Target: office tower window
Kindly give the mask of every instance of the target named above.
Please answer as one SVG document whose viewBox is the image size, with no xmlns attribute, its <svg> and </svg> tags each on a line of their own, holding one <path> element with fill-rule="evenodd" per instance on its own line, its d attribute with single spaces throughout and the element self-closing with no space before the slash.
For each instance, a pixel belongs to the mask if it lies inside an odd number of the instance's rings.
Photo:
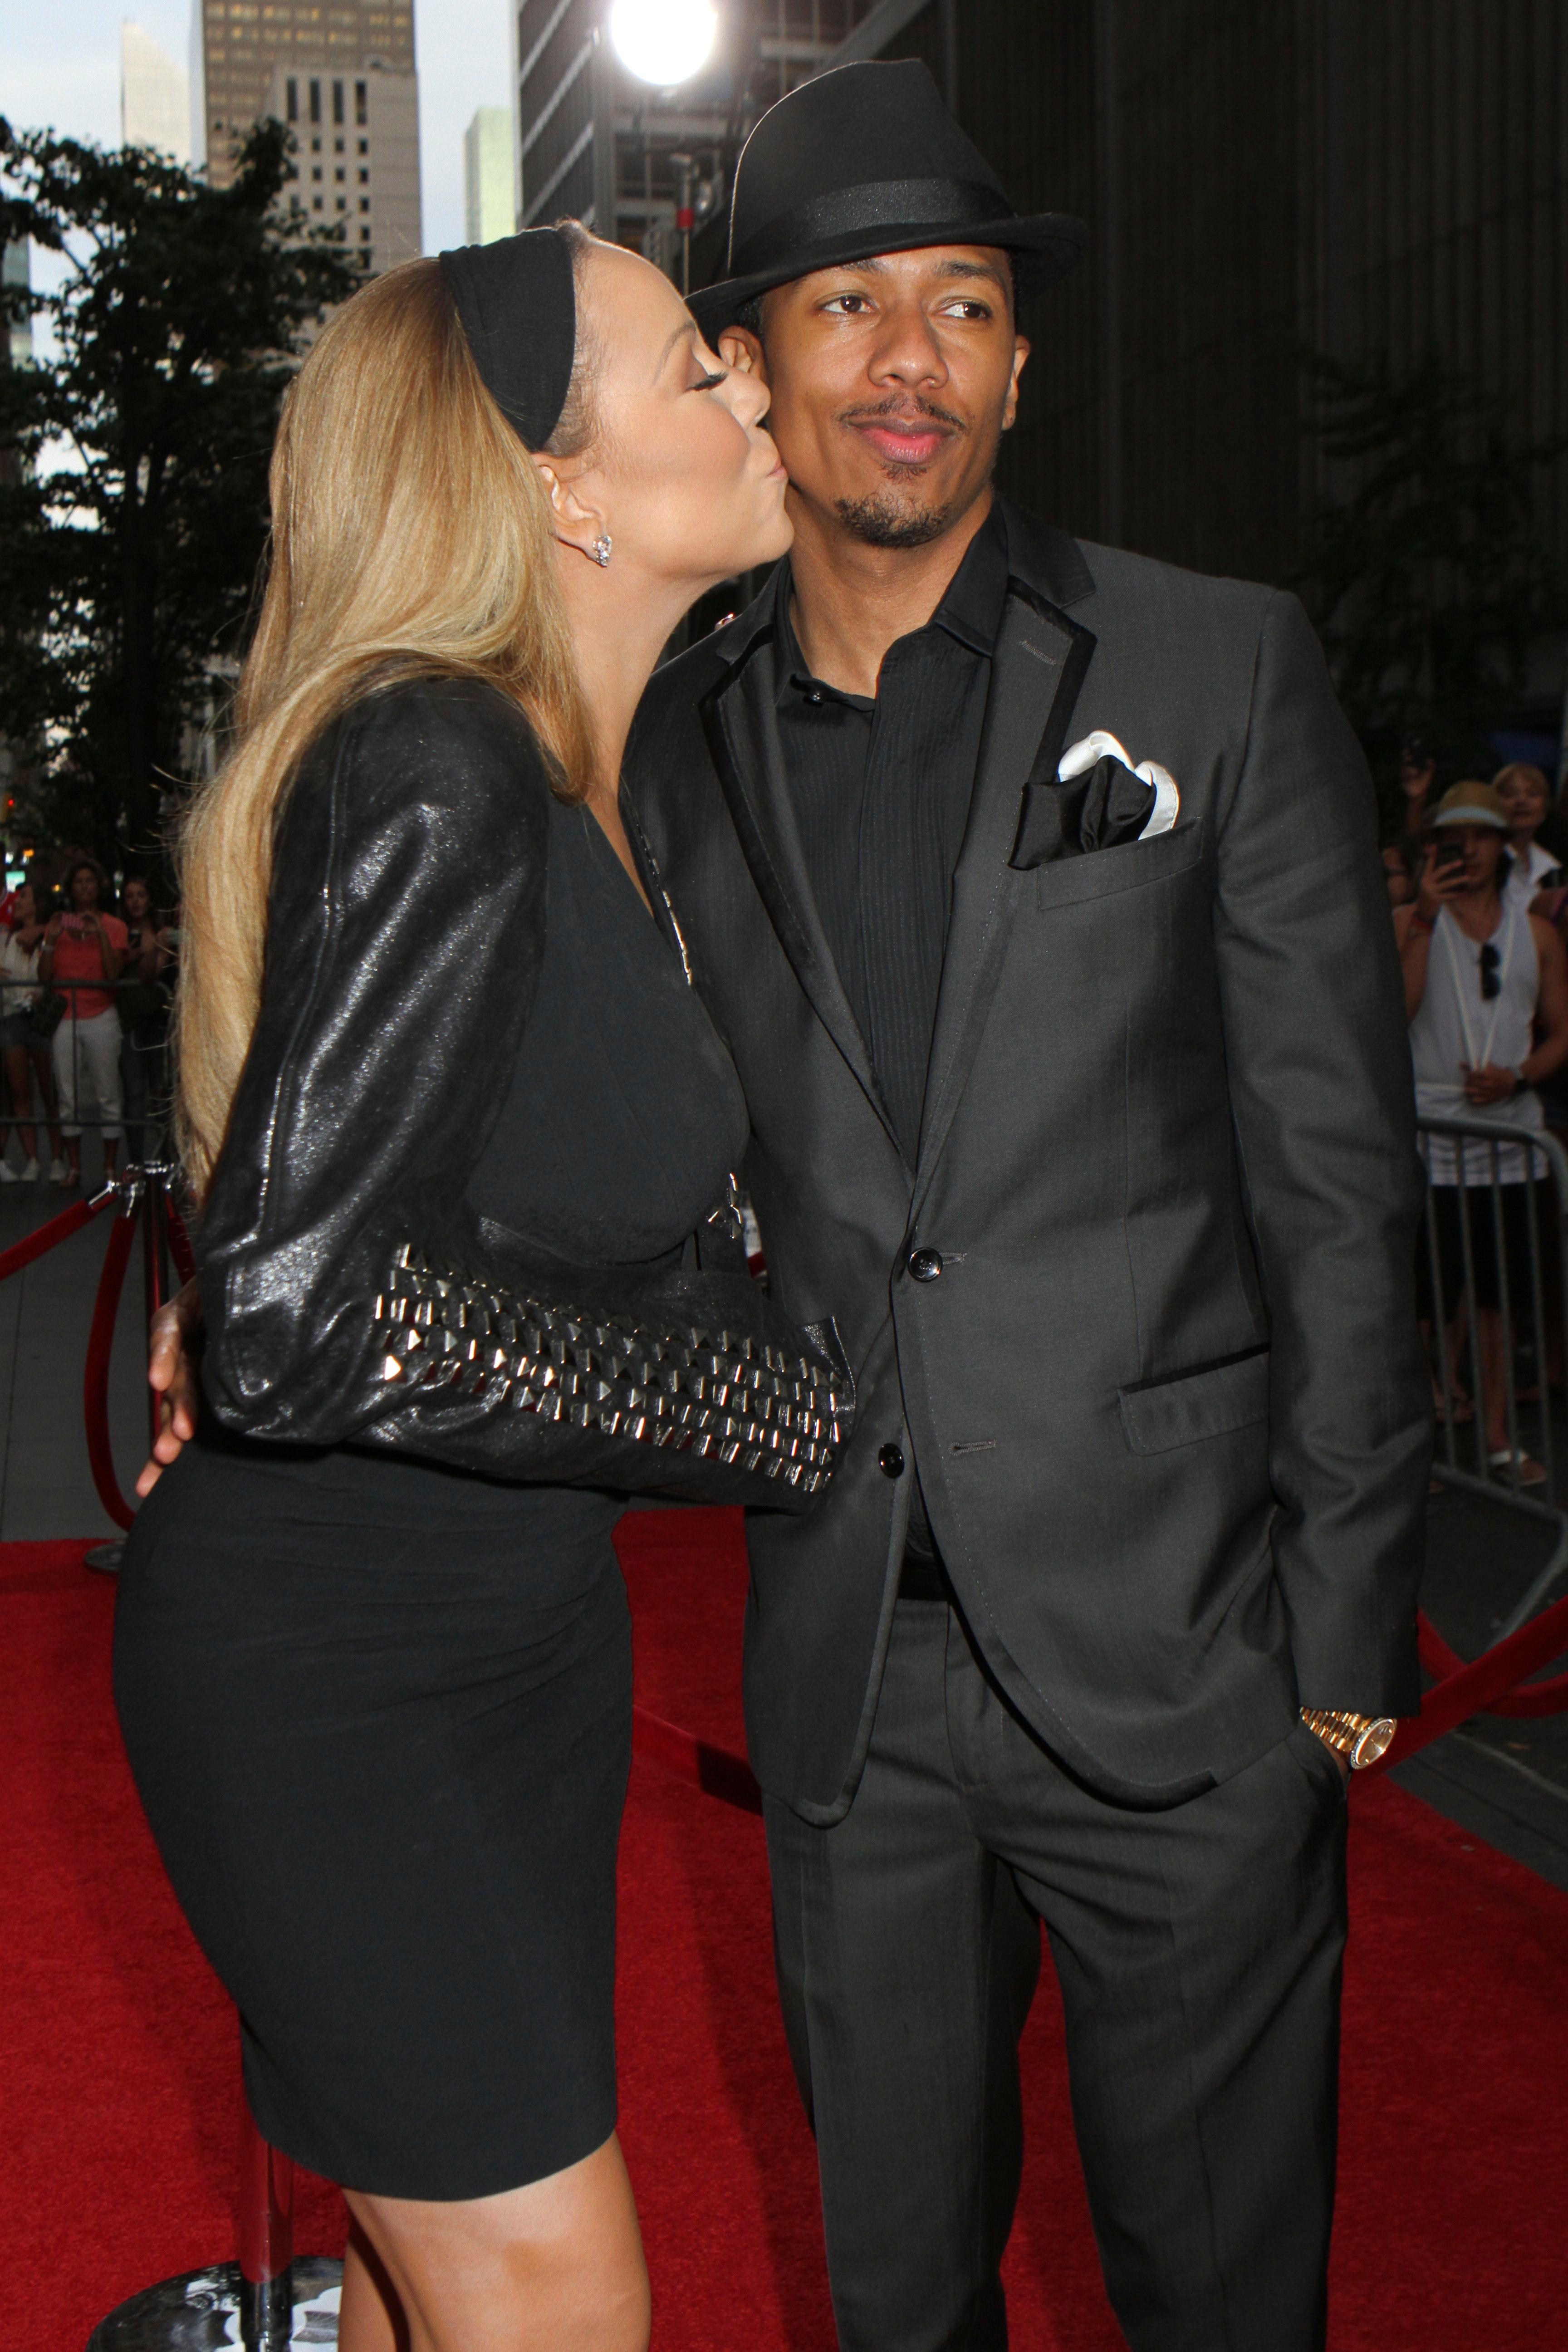
<svg viewBox="0 0 1568 2352">
<path fill-rule="evenodd" d="M 358 173 L 358 179 L 360 186 L 365 186 L 369 184 L 370 175 L 368 169 L 361 168 Z"/>
<path fill-rule="evenodd" d="M 344 89 L 342 80 L 334 80 L 332 87 L 332 119 L 335 125 L 342 125 L 344 121 Z"/>
<path fill-rule="evenodd" d="M 357 143 L 358 153 L 362 156 L 369 155 L 368 141 L 362 139 Z"/>
<path fill-rule="evenodd" d="M 360 199 L 359 209 L 362 214 L 368 214 L 371 209 L 370 200 L 364 196 Z"/>
<path fill-rule="evenodd" d="M 291 124 L 299 121 L 299 104 L 298 83 L 296 79 L 290 77 L 286 82 L 286 99 L 287 121 Z"/>
<path fill-rule="evenodd" d="M 363 127 L 368 124 L 368 93 L 366 81 L 359 80 L 355 84 L 355 123 Z"/>
<path fill-rule="evenodd" d="M 311 79 L 309 86 L 310 119 L 312 125 L 319 125 L 321 121 L 321 85 L 319 80 Z"/>
</svg>

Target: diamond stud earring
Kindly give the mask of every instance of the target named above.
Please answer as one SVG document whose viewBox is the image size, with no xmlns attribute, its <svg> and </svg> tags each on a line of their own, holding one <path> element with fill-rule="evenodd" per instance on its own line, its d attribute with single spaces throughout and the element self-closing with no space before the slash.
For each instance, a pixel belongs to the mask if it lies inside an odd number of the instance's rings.
<svg viewBox="0 0 1568 2352">
<path fill-rule="evenodd" d="M 607 567 L 611 560 L 613 543 L 609 534 L 605 533 L 601 535 L 594 541 L 591 551 L 594 559 L 600 568 Z"/>
</svg>

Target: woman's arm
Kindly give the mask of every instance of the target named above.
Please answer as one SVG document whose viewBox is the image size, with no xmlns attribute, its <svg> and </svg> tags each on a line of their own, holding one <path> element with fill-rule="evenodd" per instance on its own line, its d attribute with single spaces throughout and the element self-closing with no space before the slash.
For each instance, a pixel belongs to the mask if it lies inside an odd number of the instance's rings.
<svg viewBox="0 0 1568 2352">
<path fill-rule="evenodd" d="M 1463 877 L 1458 866 L 1444 873 L 1436 866 L 1436 845 L 1428 845 L 1423 858 L 1416 901 L 1394 911 L 1395 939 L 1399 952 L 1407 1021 L 1414 1019 L 1424 999 L 1430 948 L 1437 916 L 1445 900 L 1455 894 Z"/>
<path fill-rule="evenodd" d="M 89 919 L 96 931 L 104 981 L 111 985 L 119 980 L 126 959 L 124 951 L 115 947 L 110 940 L 101 918 L 95 910 Z"/>
<path fill-rule="evenodd" d="M 500 1107 L 533 998 L 543 949 L 549 784 L 536 742 L 521 713 L 490 688 L 440 680 L 386 692 L 354 709 L 305 764 L 279 838 L 261 1013 L 199 1229 L 196 1261 L 208 1335 L 202 1386 L 223 1423 L 251 1435 L 309 1444 L 343 1443 L 416 1407 L 384 1374 L 385 1346 L 373 1318 L 396 1246 L 437 1234 L 458 1206 Z"/>
</svg>

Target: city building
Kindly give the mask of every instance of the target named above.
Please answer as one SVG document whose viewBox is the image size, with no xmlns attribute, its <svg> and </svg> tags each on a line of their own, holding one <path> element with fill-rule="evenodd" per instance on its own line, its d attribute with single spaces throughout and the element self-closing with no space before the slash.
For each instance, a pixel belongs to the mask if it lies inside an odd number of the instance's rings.
<svg viewBox="0 0 1568 2352">
<path fill-rule="evenodd" d="M 174 163 L 185 163 L 190 160 L 190 94 L 187 72 L 136 22 L 125 18 L 121 27 L 121 119 L 122 144 L 153 148 Z"/>
<path fill-rule="evenodd" d="M 889 7 L 873 0 L 759 0 L 749 9 L 725 8 L 713 55 L 698 78 L 676 91 L 661 91 L 632 76 L 617 60 L 607 38 L 609 0 L 521 0 L 513 17 L 517 221 L 521 227 L 574 215 L 605 237 L 640 248 L 680 282 L 689 259 L 686 239 L 722 215 L 734 157 L 750 126 L 767 106 L 833 61 L 849 35 Z"/>
<path fill-rule="evenodd" d="M 416 77 L 386 71 L 373 62 L 356 73 L 274 68 L 260 110 L 286 123 L 295 142 L 294 192 L 312 223 L 342 226 L 348 243 L 375 273 L 422 252 Z"/>
<path fill-rule="evenodd" d="M 0 281 L 7 288 L 30 288 L 30 248 L 28 243 L 24 240 L 5 245 L 0 257 Z M 6 344 L 9 363 L 15 367 L 28 364 L 34 356 L 31 318 L 12 318 L 8 322 Z"/>
<path fill-rule="evenodd" d="M 349 244 L 377 271 L 422 251 L 417 106 L 412 0 L 193 0 L 191 106 L 194 150 L 215 185 L 226 184 L 235 150 L 253 122 L 268 114 L 289 125 L 296 141 L 297 193 L 311 220 L 341 226 Z"/>
<path fill-rule="evenodd" d="M 484 244 L 513 233 L 515 226 L 514 173 L 512 152 L 512 117 L 506 108 L 486 107 L 477 110 L 464 135 L 465 239 L 468 244 Z"/>
</svg>

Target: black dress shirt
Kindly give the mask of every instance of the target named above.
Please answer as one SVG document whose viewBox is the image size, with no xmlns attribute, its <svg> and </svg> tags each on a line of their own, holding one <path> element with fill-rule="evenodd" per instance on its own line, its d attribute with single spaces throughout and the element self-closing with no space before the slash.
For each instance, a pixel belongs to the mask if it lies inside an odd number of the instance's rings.
<svg viewBox="0 0 1568 2352">
<path fill-rule="evenodd" d="M 816 907 L 903 1156 L 912 1170 L 916 1161 L 954 872 L 969 813 L 990 680 L 990 665 L 1005 604 L 1008 560 L 1000 510 L 994 506 L 929 624 L 893 643 L 883 661 L 876 699 L 844 693 L 809 676 L 793 630 L 787 571 L 779 583 L 778 714 L 784 764 Z"/>
<path fill-rule="evenodd" d="M 809 676 L 794 633 L 787 564 L 778 582 L 777 707 L 784 765 L 816 905 L 904 1160 L 915 1168 L 956 866 L 972 799 L 990 681 L 991 661 L 1005 610 L 1008 572 L 1006 537 L 999 508 L 993 507 L 929 624 L 893 643 L 883 659 L 876 699 L 847 694 Z M 901 1590 L 912 1598 L 949 1597 L 917 1480 L 911 1506 Z"/>
</svg>

